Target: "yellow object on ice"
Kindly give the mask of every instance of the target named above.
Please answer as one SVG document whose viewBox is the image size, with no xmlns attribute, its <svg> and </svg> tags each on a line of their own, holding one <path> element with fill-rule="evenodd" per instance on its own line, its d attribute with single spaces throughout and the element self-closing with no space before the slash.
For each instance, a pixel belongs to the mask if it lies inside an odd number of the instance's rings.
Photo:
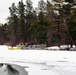
<svg viewBox="0 0 76 75">
<path fill-rule="evenodd" d="M 18 47 L 8 47 L 9 50 L 22 50 L 22 46 Z"/>
</svg>

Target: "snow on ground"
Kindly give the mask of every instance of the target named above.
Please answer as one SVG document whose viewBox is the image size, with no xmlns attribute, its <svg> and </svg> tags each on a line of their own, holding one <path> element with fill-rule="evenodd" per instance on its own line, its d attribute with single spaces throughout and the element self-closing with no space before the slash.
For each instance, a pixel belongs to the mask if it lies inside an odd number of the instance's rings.
<svg viewBox="0 0 76 75">
<path fill-rule="evenodd" d="M 29 74 L 27 75 L 76 75 L 76 51 L 57 51 L 41 50 L 8 50 L 7 46 L 0 46 L 0 63 L 8 63 L 17 65 L 22 66 L 25 70 L 25 71 L 29 72 L 26 74 L 25 75 Z"/>
</svg>

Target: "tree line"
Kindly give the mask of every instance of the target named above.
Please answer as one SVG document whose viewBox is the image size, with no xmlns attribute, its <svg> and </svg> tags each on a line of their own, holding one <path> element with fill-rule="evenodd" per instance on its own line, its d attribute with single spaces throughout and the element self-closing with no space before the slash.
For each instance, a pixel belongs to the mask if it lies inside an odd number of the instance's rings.
<svg viewBox="0 0 76 75">
<path fill-rule="evenodd" d="M 38 3 L 38 7 L 34 8 L 32 4 L 34 3 L 30 0 L 26 0 L 25 4 L 22 0 L 21 1 L 20 0 L 16 6 L 15 3 L 11 3 L 13 4 L 9 7 L 9 11 L 10 15 L 7 18 L 7 22 L 4 24 L 1 23 L 0 26 L 0 44 L 10 43 L 14 45 L 16 45 L 21 42 L 25 43 L 26 42 L 31 42 L 37 44 L 46 44 L 48 46 L 57 45 L 59 46 L 63 44 L 71 44 L 72 47 L 72 44 L 76 44 L 76 1 L 74 0 L 54 0 L 50 1 L 48 0 L 45 2 L 44 0 L 40 0 Z"/>
</svg>

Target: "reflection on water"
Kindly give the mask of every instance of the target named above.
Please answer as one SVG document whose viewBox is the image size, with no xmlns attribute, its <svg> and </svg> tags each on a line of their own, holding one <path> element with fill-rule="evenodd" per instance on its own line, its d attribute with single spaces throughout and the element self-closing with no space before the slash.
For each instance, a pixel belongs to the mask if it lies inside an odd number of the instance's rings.
<svg viewBox="0 0 76 75">
<path fill-rule="evenodd" d="M 25 69 L 20 66 L 12 64 L 0 63 L 0 75 L 27 75 L 29 74 L 25 71 L 27 70 L 23 70 Z"/>
<path fill-rule="evenodd" d="M 19 72 L 20 71 L 18 71 L 10 65 L 7 65 L 7 71 L 8 69 L 7 73 L 8 71 L 8 75 L 20 75 Z"/>
</svg>

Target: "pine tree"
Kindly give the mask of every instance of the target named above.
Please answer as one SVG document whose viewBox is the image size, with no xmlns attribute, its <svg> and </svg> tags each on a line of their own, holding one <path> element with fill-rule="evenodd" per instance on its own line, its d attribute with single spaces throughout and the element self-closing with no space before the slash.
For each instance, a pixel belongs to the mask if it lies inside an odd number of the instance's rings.
<svg viewBox="0 0 76 75">
<path fill-rule="evenodd" d="M 57 37 L 56 31 L 57 29 L 57 25 L 58 25 L 55 21 L 57 18 L 57 14 L 54 13 L 54 9 L 55 11 L 53 4 L 47 0 L 47 1 L 46 14 L 48 23 L 47 30 L 47 42 L 48 46 L 56 45 L 58 40 Z"/>
<path fill-rule="evenodd" d="M 40 0 L 38 3 L 38 8 L 41 12 L 45 12 L 46 6 L 46 2 L 45 4 L 44 0 Z"/>
<path fill-rule="evenodd" d="M 25 3 L 24 5 L 23 0 L 22 0 L 20 1 L 19 1 L 17 9 L 18 19 L 19 17 L 18 26 L 18 33 L 19 41 L 21 42 L 25 42 L 26 40 L 25 27 L 26 27 L 25 24 Z"/>
<path fill-rule="evenodd" d="M 30 42 L 31 40 L 32 33 L 30 29 L 33 19 L 33 10 L 32 1 L 30 0 L 26 0 L 26 6 L 25 10 L 26 14 L 25 18 L 26 20 L 26 30 L 25 28 L 26 32 L 26 40 L 27 38 L 26 42 Z"/>
<path fill-rule="evenodd" d="M 7 24 L 0 24 L 0 45 L 2 45 L 6 43 L 7 41 L 7 35 L 6 30 Z"/>
<path fill-rule="evenodd" d="M 70 18 L 73 11 L 73 9 L 75 5 L 76 2 L 73 0 L 53 0 L 55 1 L 55 5 L 54 5 L 56 10 L 59 12 L 60 18 L 62 21 L 63 22 L 59 25 L 62 25 L 63 28 L 59 28 L 62 30 L 60 31 L 64 31 L 61 33 L 65 35 L 61 38 L 61 41 L 63 43 L 65 40 L 65 43 L 68 44 L 70 44 L 72 48 L 73 41 L 74 43 L 72 36 L 71 37 L 70 33 L 68 29 L 69 29 L 68 23 L 67 23 L 69 19 Z M 64 40 L 63 42 L 62 40 Z M 65 39 L 66 40 L 67 40 L 66 42 Z"/>
<path fill-rule="evenodd" d="M 37 15 L 36 11 L 34 10 L 32 14 L 32 18 L 31 23 L 29 29 L 31 32 L 30 36 L 31 34 L 31 42 L 36 43 L 37 41 L 37 37 L 36 39 L 37 32 L 36 34 L 37 30 L 37 26 L 38 22 Z"/>
<path fill-rule="evenodd" d="M 36 35 L 35 34 L 36 38 L 37 43 L 47 43 L 47 33 L 46 35 L 47 31 L 47 22 L 45 14 L 46 3 L 42 0 L 40 0 L 38 3 L 38 9 L 39 13 L 38 11 L 37 22 L 35 31 Z M 45 41 L 44 42 L 44 40 L 45 40 Z"/>
<path fill-rule="evenodd" d="M 76 46 L 76 33 L 75 35 L 76 31 L 76 7 L 75 9 L 76 3 L 75 5 L 76 1 L 72 0 L 74 1 L 70 3 L 71 5 L 71 13 L 69 17 L 68 19 L 67 17 L 67 22 L 65 23 L 67 23 L 70 34 L 70 35 L 72 38 L 73 45 L 74 43 Z"/>
<path fill-rule="evenodd" d="M 16 9 L 17 9 L 14 2 L 13 4 L 12 2 L 12 6 L 10 8 L 9 6 L 10 16 L 8 18 L 8 32 L 7 30 L 8 34 L 9 40 L 11 44 L 16 45 L 18 41 L 16 40 L 18 39 L 17 36 L 17 32 L 18 22 L 18 18 L 16 13 Z"/>
</svg>

